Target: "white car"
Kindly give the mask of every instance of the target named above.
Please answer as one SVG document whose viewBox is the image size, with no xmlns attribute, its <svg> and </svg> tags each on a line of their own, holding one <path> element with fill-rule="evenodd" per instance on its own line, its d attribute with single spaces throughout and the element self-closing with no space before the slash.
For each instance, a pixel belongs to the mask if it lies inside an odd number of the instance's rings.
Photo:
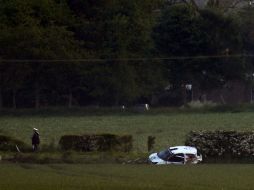
<svg viewBox="0 0 254 190">
<path fill-rule="evenodd" d="M 156 153 L 154 153 L 149 156 L 149 161 L 150 163 L 159 165 L 166 164 L 196 164 L 202 161 L 202 155 L 198 153 L 197 149 L 195 147 L 185 146 L 174 146 L 176 147 L 171 147 L 163 151 Z"/>
</svg>

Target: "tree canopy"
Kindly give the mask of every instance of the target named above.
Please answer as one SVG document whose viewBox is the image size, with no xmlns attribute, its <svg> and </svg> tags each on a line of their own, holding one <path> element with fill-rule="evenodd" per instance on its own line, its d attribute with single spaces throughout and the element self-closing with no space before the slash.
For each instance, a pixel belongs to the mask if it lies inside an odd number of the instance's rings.
<svg viewBox="0 0 254 190">
<path fill-rule="evenodd" d="M 0 107 L 33 107 L 63 105 L 71 107 L 75 105 L 88 105 L 92 104 L 108 106 L 126 104 L 134 104 L 138 102 L 151 102 L 154 95 L 163 92 L 166 86 L 170 84 L 180 87 L 184 83 L 196 81 L 200 88 L 215 87 L 220 86 L 222 81 L 238 78 L 243 79 L 249 67 L 250 62 L 241 58 L 230 58 L 231 55 L 247 53 L 252 53 L 254 44 L 252 22 L 253 24 L 253 7 L 242 8 L 236 11 L 228 12 L 223 8 L 237 5 L 239 1 L 208 1 L 206 6 L 200 6 L 197 1 L 180 1 L 146 0 L 142 1 L 130 0 L 101 0 L 97 1 L 87 0 L 40 0 L 36 1 L 24 0 L 0 0 Z M 214 56 L 222 56 L 219 58 L 210 58 Z M 198 59 L 203 56 L 208 58 Z"/>
</svg>

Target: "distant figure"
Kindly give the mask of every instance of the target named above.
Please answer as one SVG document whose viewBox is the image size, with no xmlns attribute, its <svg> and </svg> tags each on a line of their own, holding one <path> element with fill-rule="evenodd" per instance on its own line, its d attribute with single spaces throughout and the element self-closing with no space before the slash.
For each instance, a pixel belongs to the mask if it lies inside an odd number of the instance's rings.
<svg viewBox="0 0 254 190">
<path fill-rule="evenodd" d="M 33 128 L 32 144 L 32 147 L 34 152 L 38 150 L 38 147 L 40 143 L 40 138 L 38 130 L 39 129 Z"/>
</svg>

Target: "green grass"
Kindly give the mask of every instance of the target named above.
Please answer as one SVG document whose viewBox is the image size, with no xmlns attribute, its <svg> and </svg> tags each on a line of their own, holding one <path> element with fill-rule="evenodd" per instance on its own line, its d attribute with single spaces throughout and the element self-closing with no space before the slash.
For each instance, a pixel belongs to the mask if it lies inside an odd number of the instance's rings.
<svg viewBox="0 0 254 190">
<path fill-rule="evenodd" d="M 15 116 L 5 115 L 0 117 L 0 130 L 4 133 L 15 137 L 28 143 L 30 143 L 30 139 L 32 134 L 32 128 L 35 127 L 40 130 L 41 138 L 43 144 L 49 144 L 53 142 L 57 144 L 61 135 L 68 134 L 97 133 L 132 134 L 135 140 L 134 145 L 136 150 L 141 151 L 146 151 L 147 136 L 152 135 L 156 136 L 156 145 L 155 149 L 159 149 L 167 147 L 170 145 L 176 145 L 183 144 L 187 133 L 192 130 L 205 130 L 224 129 L 247 130 L 254 130 L 254 113 L 250 112 L 241 112 L 237 113 L 167 113 L 145 114 L 117 114 L 93 115 L 85 115 L 83 116 L 79 114 L 67 115 L 57 115 L 53 116 L 45 115 L 35 115 Z"/>
<path fill-rule="evenodd" d="M 0 164 L 0 190 L 25 190 L 29 189 L 38 190 L 77 190 L 81 189 L 98 190 L 120 190 L 118 189 L 145 190 L 153 189 L 160 190 L 166 190 L 170 189 L 181 190 L 223 190 L 242 190 L 253 189 L 254 183 L 253 179 L 254 171 L 254 165 L 214 165 L 178 166 L 161 166 L 139 165 L 112 165 L 108 164 L 86 165 L 44 165 L 8 164 Z"/>
<path fill-rule="evenodd" d="M 24 164 L 7 164 L 0 161 L 0 190 L 25 190 L 29 189 L 38 190 L 77 190 L 81 189 L 98 190 L 123 190 L 127 189 L 136 190 L 147 190 L 151 189 L 162 190 L 174 189 L 179 190 L 242 190 L 253 189 L 254 183 L 253 179 L 254 173 L 254 165 L 242 164 L 204 164 L 192 166 L 188 165 L 184 166 L 164 166 L 109 164 L 88 164 L 73 164 L 69 165 L 59 164 L 44 165 Z M 148 134 L 156 136 L 156 150 L 168 147 L 170 145 L 178 145 L 184 143 L 185 137 L 188 132 L 192 130 L 205 130 L 224 129 L 247 130 L 254 130 L 254 113 L 250 112 L 220 113 L 188 113 L 160 112 L 162 113 L 136 114 L 117 114 L 113 113 L 101 114 L 89 114 L 85 113 L 61 114 L 5 114 L 0 117 L 0 132 L 12 136 L 29 143 L 31 136 L 33 127 L 39 128 L 43 144 L 57 143 L 61 135 L 67 134 L 100 133 L 133 134 L 135 142 L 135 150 L 146 153 L 147 148 L 146 143 Z M 43 157 L 48 157 L 60 156 L 49 152 L 41 155 Z M 84 154 L 81 159 L 86 159 L 86 157 L 91 155 Z"/>
</svg>

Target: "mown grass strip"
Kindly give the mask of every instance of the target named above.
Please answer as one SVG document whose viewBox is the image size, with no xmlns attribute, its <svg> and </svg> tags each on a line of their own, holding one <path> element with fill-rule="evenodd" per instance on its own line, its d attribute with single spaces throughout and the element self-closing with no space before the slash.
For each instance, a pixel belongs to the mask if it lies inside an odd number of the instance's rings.
<svg viewBox="0 0 254 190">
<path fill-rule="evenodd" d="M 194 190 L 200 189 L 205 190 L 222 189 L 226 190 L 237 189 L 251 189 L 254 185 L 253 177 L 254 173 L 254 165 L 242 165 L 238 164 L 234 165 L 213 164 L 207 165 L 185 166 L 162 166 L 136 165 L 119 165 L 105 164 L 73 165 L 15 165 L 1 164 L 0 177 L 0 190 L 23 190 L 27 189 L 42 190 L 65 190 L 88 189 L 96 190 L 103 189 L 120 189 L 133 190 L 137 189 L 141 190 L 154 189 L 174 189 L 183 190 L 187 189 Z"/>
</svg>

